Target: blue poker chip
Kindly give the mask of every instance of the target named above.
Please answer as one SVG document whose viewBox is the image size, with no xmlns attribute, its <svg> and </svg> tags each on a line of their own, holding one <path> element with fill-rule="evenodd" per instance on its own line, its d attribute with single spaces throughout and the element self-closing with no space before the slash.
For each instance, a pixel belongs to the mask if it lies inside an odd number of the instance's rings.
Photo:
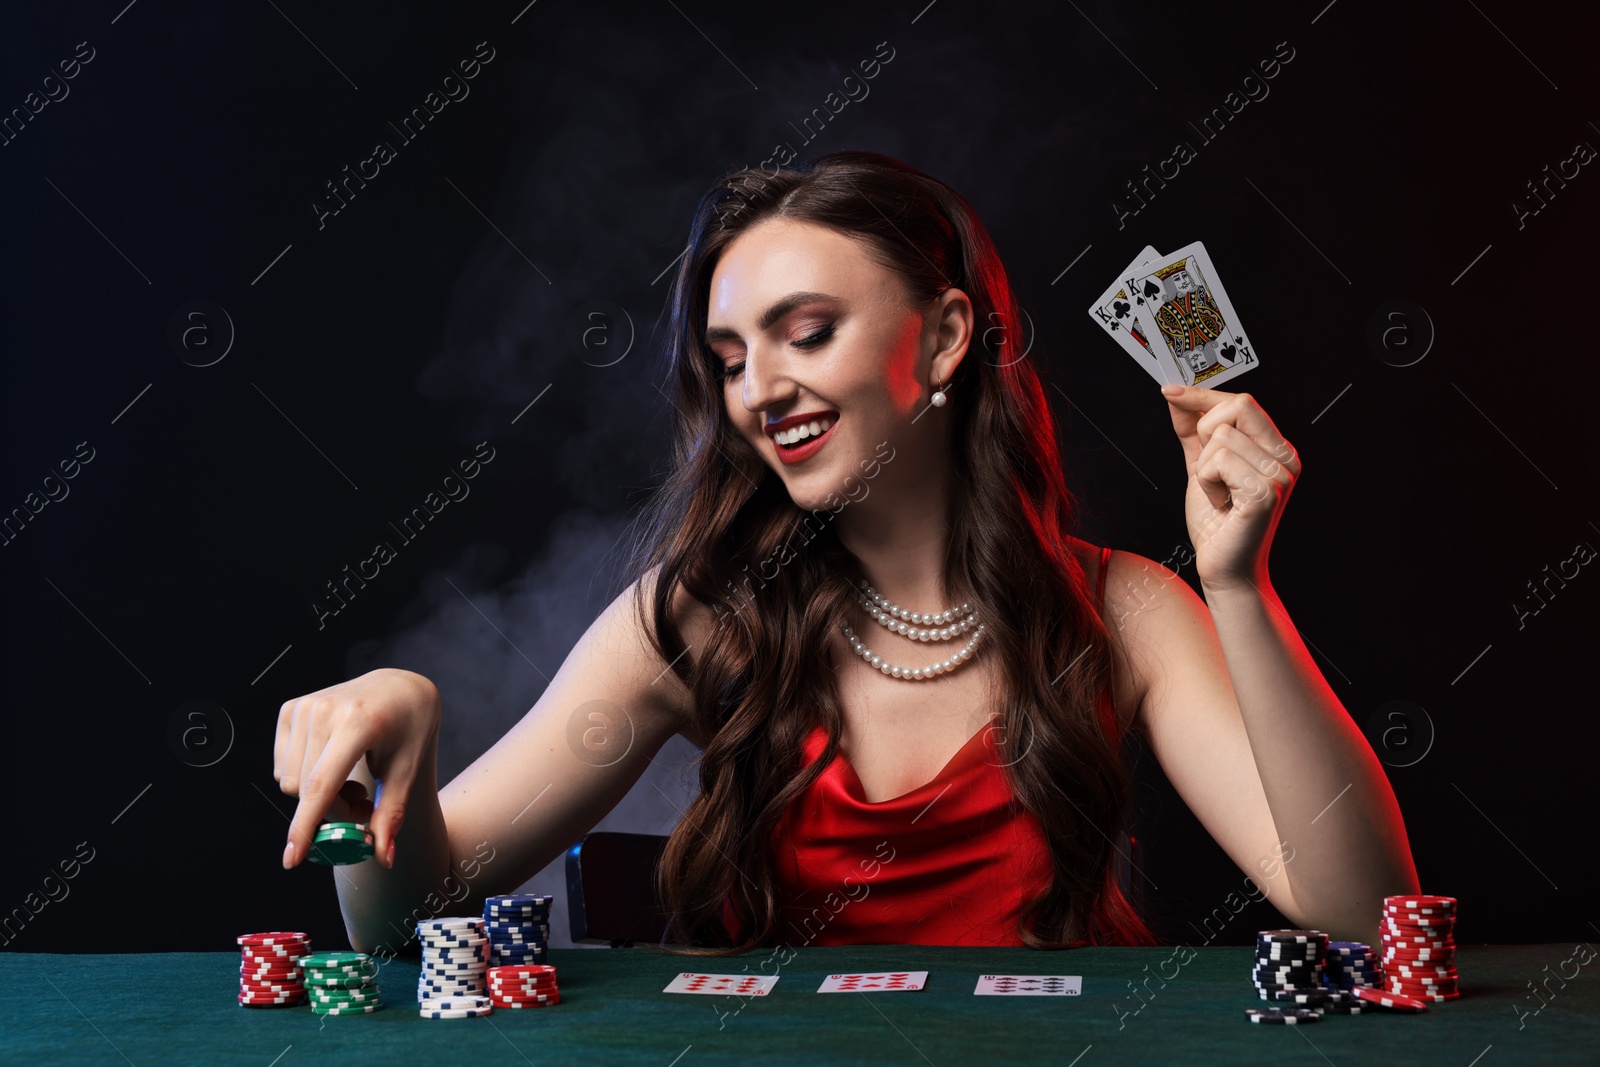
<svg viewBox="0 0 1600 1067">
<path fill-rule="evenodd" d="M 524 906 L 549 907 L 553 902 L 553 895 L 547 894 L 507 894 L 488 897 L 485 902 L 485 907 L 515 907 Z"/>
</svg>

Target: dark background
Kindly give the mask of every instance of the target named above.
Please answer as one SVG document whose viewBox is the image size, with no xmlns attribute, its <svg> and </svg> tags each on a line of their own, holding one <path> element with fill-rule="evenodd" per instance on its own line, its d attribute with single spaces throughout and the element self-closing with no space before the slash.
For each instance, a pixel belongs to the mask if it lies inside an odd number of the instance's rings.
<svg viewBox="0 0 1600 1067">
<path fill-rule="evenodd" d="M 1593 13 L 1506 3 L 1025 4 L 476 4 L 452 10 L 288 0 L 230 5 L 114 1 L 0 15 L 0 113 L 10 113 L 86 40 L 95 56 L 0 152 L 4 231 L 2 513 L 10 513 L 85 441 L 95 457 L 0 550 L 5 662 L 5 857 L 0 912 L 13 913 L 83 841 L 94 857 L 7 945 L 21 951 L 218 949 L 247 929 L 307 929 L 324 946 L 344 939 L 330 873 L 279 866 L 291 802 L 272 782 L 271 740 L 282 701 L 387 663 L 438 681 L 447 707 L 439 777 L 446 782 L 531 707 L 574 642 L 618 587 L 617 537 L 659 476 L 670 426 L 654 332 L 696 197 L 725 171 L 761 162 L 784 140 L 803 158 L 848 147 L 884 151 L 942 178 L 971 200 L 994 236 L 1035 331 L 1031 348 L 1063 424 L 1062 458 L 1084 506 L 1084 538 L 1178 564 L 1185 545 L 1182 454 L 1156 388 L 1084 313 L 1139 248 L 1206 240 L 1262 359 L 1242 382 L 1302 453 L 1305 471 L 1274 543 L 1272 576 L 1322 671 L 1390 769 L 1426 891 L 1460 897 L 1463 942 L 1586 939 L 1600 929 L 1589 813 L 1597 727 L 1582 664 L 1591 661 L 1600 581 L 1586 566 L 1518 626 L 1528 584 L 1600 537 L 1593 452 L 1591 291 L 1600 179 L 1592 162 L 1518 225 L 1525 184 L 1600 138 L 1592 70 Z M 1146 758 L 1138 791 L 1153 921 L 1168 939 L 1204 942 L 1195 926 L 1244 881 Z M 310 603 L 484 440 L 496 458 L 392 563 L 321 629 Z M 692 748 L 677 738 L 603 827 L 666 833 L 693 789 Z M 495 56 L 411 143 L 390 129 L 481 43 Z M 1294 55 L 1210 144 L 1191 129 L 1282 43 Z M 1121 228 L 1112 202 L 1183 138 L 1198 156 Z M 880 45 L 895 56 L 809 143 L 793 128 Z M 398 156 L 320 228 L 312 204 L 380 139 Z M 1217 941 L 1241 943 L 1282 919 L 1262 904 L 1230 920 Z M 1386 346 L 1368 343 L 1375 312 L 1394 299 L 1415 306 Z M 195 299 L 213 308 L 186 346 L 168 340 L 174 314 Z M 556 864 L 530 887 L 562 892 Z"/>
</svg>

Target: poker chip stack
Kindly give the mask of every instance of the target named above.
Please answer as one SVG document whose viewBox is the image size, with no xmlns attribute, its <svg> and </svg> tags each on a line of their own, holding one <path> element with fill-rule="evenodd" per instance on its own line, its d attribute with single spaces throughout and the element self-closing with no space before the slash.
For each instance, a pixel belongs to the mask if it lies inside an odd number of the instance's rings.
<svg viewBox="0 0 1600 1067">
<path fill-rule="evenodd" d="M 545 893 L 491 897 L 486 900 L 484 910 L 484 929 L 489 942 L 490 963 L 495 966 L 546 964 L 549 932 L 549 911 L 553 898 Z"/>
<path fill-rule="evenodd" d="M 1323 975 L 1323 985 L 1333 989 L 1349 991 L 1357 987 L 1378 988 L 1383 984 L 1383 968 L 1376 955 L 1369 945 L 1360 942 L 1330 941 L 1325 952 Z"/>
<path fill-rule="evenodd" d="M 238 1002 L 243 1007 L 278 1007 L 303 1005 L 308 1001 L 300 959 L 310 951 L 309 935 L 298 932 L 265 932 L 241 935 L 235 939 L 241 947 L 242 956 Z"/>
<path fill-rule="evenodd" d="M 321 952 L 303 956 L 306 989 L 313 1011 L 320 1015 L 366 1014 L 383 1008 L 378 983 L 376 961 L 366 954 L 358 952 Z"/>
<path fill-rule="evenodd" d="M 1425 1002 L 1440 1002 L 1459 998 L 1458 973 L 1455 966 L 1455 941 L 1453 935 L 1457 901 L 1453 897 L 1417 895 L 1413 896 L 1389 896 L 1384 899 L 1384 916 L 1381 924 L 1382 958 L 1385 991 Z"/>
<path fill-rule="evenodd" d="M 1295 995 L 1306 995 L 1323 992 L 1323 972 L 1328 936 L 1320 931 L 1298 930 L 1270 930 L 1259 932 L 1251 979 L 1262 1000 L 1294 1002 Z"/>
<path fill-rule="evenodd" d="M 314 837 L 312 845 L 305 858 L 309 862 L 325 865 L 347 865 L 361 862 L 374 855 L 374 837 L 367 824 L 344 822 L 323 822 L 319 827 Z"/>
<path fill-rule="evenodd" d="M 473 1003 L 486 992 L 486 974 L 489 964 L 489 947 L 484 920 L 475 916 L 437 918 L 419 923 L 417 929 L 422 948 L 422 962 L 417 993 L 419 1003 L 426 1013 L 428 1002 L 439 1000 Z"/>
<path fill-rule="evenodd" d="M 495 1007 L 513 1009 L 522 1009 L 553 1006 L 561 1003 L 555 967 L 547 965 L 532 964 L 494 967 L 488 970 L 489 995 Z"/>
</svg>

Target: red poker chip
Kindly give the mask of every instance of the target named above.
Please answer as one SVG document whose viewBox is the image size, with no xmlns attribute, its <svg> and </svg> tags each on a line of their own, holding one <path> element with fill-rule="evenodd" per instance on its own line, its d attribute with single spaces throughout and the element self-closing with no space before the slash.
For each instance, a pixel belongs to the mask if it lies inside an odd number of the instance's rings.
<svg viewBox="0 0 1600 1067">
<path fill-rule="evenodd" d="M 490 985 L 550 985 L 555 986 L 555 977 L 518 977 L 512 974 L 508 976 L 490 976 Z"/>
<path fill-rule="evenodd" d="M 1352 991 L 1356 997 L 1365 1002 L 1394 1010 L 1416 1012 L 1427 1011 L 1427 1005 L 1425 1001 L 1397 992 L 1373 989 L 1362 987 L 1356 987 Z"/>
<path fill-rule="evenodd" d="M 559 993 L 559 989 L 554 986 L 543 987 L 525 986 L 498 986 L 492 985 L 488 987 L 488 992 L 492 993 L 510 995 L 551 995 Z"/>
<path fill-rule="evenodd" d="M 242 1004 L 298 1004 L 306 1002 L 306 998 L 303 994 L 297 995 L 285 995 L 273 996 L 245 994 L 241 993 L 237 996 L 237 1001 Z"/>
<path fill-rule="evenodd" d="M 265 932 L 240 935 L 236 938 L 236 943 L 242 946 L 272 946 L 290 944 L 309 944 L 310 939 L 308 934 L 301 932 Z"/>
<path fill-rule="evenodd" d="M 492 998 L 493 1005 L 500 1008 L 511 1009 L 526 1009 L 553 1006 L 560 1004 L 560 998 L 558 996 L 541 1000 L 513 1000 L 501 998 Z"/>
<path fill-rule="evenodd" d="M 1385 907 L 1391 905 L 1410 907 L 1424 906 L 1445 907 L 1455 907 L 1458 902 L 1457 898 L 1439 895 L 1419 894 L 1407 895 L 1401 894 L 1386 896 L 1384 900 Z"/>
<path fill-rule="evenodd" d="M 1454 948 L 1456 944 L 1454 937 L 1403 936 L 1392 936 L 1385 934 L 1381 942 L 1381 948 L 1386 951 L 1393 949 L 1435 949 Z"/>
<path fill-rule="evenodd" d="M 1455 968 L 1424 969 L 1392 967 L 1384 969 L 1386 977 L 1394 979 L 1402 979 L 1410 981 L 1419 981 L 1436 982 L 1440 980 L 1456 980 L 1460 975 Z"/>
<path fill-rule="evenodd" d="M 556 967 L 546 964 L 522 964 L 512 965 L 508 964 L 488 969 L 491 976 L 498 974 L 533 975 L 556 977 Z"/>
<path fill-rule="evenodd" d="M 1386 978 L 1385 982 L 1392 987 L 1402 987 L 1406 989 L 1435 989 L 1441 991 L 1458 987 L 1459 977 L 1454 975 L 1446 976 L 1441 976 L 1428 977 L 1392 976 Z"/>
<path fill-rule="evenodd" d="M 303 972 L 296 970 L 241 970 L 239 975 L 243 978 L 251 978 L 267 980 L 300 980 L 303 976 Z"/>
</svg>

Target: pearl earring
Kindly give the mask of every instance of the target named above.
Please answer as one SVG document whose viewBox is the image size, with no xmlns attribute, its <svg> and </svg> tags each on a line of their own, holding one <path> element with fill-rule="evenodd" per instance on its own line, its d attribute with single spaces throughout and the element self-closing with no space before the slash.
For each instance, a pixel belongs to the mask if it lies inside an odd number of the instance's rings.
<svg viewBox="0 0 1600 1067">
<path fill-rule="evenodd" d="M 941 407 L 945 406 L 947 399 L 945 390 L 948 386 L 948 382 L 946 385 L 940 387 L 934 392 L 930 398 L 930 403 L 934 406 Z"/>
</svg>

